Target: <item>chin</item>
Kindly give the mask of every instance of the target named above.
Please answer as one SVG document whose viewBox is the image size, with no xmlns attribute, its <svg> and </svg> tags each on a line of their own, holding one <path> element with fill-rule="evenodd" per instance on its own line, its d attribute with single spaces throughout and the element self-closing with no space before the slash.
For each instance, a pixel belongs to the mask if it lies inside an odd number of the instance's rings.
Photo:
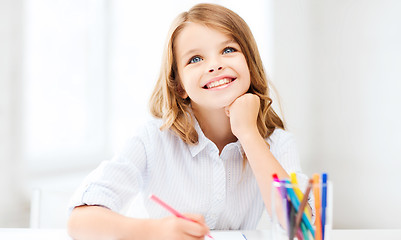
<svg viewBox="0 0 401 240">
<path fill-rule="evenodd" d="M 221 104 L 219 104 L 219 108 L 223 108 L 228 106 L 232 104 L 238 97 L 242 95 L 241 93 L 241 95 L 233 97 L 227 98 L 221 101 Z"/>
</svg>

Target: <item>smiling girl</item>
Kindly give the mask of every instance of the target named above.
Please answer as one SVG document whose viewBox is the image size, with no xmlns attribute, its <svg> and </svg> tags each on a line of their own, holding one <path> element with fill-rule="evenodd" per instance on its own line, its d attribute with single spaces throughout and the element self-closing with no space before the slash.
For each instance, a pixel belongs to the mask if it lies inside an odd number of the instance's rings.
<svg viewBox="0 0 401 240">
<path fill-rule="evenodd" d="M 255 229 L 264 210 L 270 211 L 270 192 L 273 172 L 281 178 L 288 178 L 288 172 L 296 172 L 302 188 L 308 179 L 301 172 L 297 151 L 293 138 L 285 129 L 283 122 L 273 109 L 267 80 L 254 38 L 247 24 L 235 13 L 219 5 L 199 4 L 178 16 L 171 27 L 163 56 L 161 71 L 150 101 L 150 109 L 155 118 L 147 123 L 127 144 L 123 151 L 112 160 L 102 163 L 88 178 L 72 199 L 71 207 L 72 211 L 68 227 L 70 235 L 76 239 L 203 239 L 211 229 L 217 230 L 240 229 Z M 145 198 L 143 202 L 151 219 L 138 219 L 124 216 L 122 210 L 139 191 L 145 196 L 155 194 L 196 222 L 173 217 L 161 207 Z"/>
</svg>

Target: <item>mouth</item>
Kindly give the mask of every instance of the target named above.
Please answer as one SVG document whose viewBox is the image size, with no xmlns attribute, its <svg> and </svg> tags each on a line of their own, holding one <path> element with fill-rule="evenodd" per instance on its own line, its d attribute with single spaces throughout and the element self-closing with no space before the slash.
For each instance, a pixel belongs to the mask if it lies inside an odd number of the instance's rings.
<svg viewBox="0 0 401 240">
<path fill-rule="evenodd" d="M 215 88 L 229 84 L 237 79 L 235 78 L 226 77 L 215 81 L 212 81 L 203 86 L 204 89 L 210 89 Z"/>
</svg>

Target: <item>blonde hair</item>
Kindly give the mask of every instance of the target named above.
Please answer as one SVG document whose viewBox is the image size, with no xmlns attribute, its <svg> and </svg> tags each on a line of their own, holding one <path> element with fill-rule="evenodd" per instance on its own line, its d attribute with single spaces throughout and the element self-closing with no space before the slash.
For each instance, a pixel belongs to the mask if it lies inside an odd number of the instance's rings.
<svg viewBox="0 0 401 240">
<path fill-rule="evenodd" d="M 263 66 L 255 40 L 248 26 L 242 18 L 234 12 L 222 6 L 214 4 L 198 4 L 193 7 L 187 12 L 181 13 L 173 22 L 170 29 L 164 50 L 159 78 L 150 99 L 150 110 L 152 115 L 158 118 L 162 118 L 165 122 L 160 129 L 170 129 L 176 133 L 185 142 L 189 144 L 194 144 L 198 142 L 198 135 L 194 127 L 194 121 L 191 113 L 190 98 L 184 99 L 181 97 L 184 91 L 179 80 L 175 55 L 174 43 L 175 39 L 188 22 L 203 24 L 230 36 L 239 44 L 249 67 L 251 82 L 248 92 L 258 95 L 260 99 L 260 107 L 257 122 L 258 129 L 262 137 L 266 138 L 270 136 L 276 127 L 284 129 L 284 123 L 272 108 L 272 100 L 269 93 L 268 80 L 264 70 Z"/>
</svg>

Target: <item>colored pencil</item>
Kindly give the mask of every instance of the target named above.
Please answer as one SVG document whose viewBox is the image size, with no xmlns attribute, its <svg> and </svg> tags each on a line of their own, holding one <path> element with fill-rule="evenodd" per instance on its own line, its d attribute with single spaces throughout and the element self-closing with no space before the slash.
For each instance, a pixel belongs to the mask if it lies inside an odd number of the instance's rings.
<svg viewBox="0 0 401 240">
<path fill-rule="evenodd" d="M 296 194 L 300 202 L 301 201 L 302 201 L 304 195 L 300 189 L 299 188 L 299 187 L 296 174 L 295 172 L 292 172 L 290 175 L 291 182 L 293 186 L 295 194 Z M 310 220 L 311 218 L 311 214 L 308 208 L 306 208 L 305 210 L 304 208 L 305 213 Z"/>
<path fill-rule="evenodd" d="M 313 174 L 313 191 L 315 199 L 315 207 L 316 211 L 315 228 L 316 226 L 315 233 L 315 240 L 322 240 L 322 230 L 321 213 L 321 209 L 320 192 L 319 185 L 320 187 L 319 180 L 319 174 Z"/>
<path fill-rule="evenodd" d="M 295 194 L 295 193 L 291 187 L 289 180 L 287 180 L 287 185 L 290 187 L 287 187 L 287 191 L 291 201 L 294 206 L 296 211 L 299 211 L 300 204 L 298 199 Z M 309 220 L 305 214 L 304 212 L 302 215 L 302 220 L 313 236 L 315 236 L 315 232 Z"/>
<path fill-rule="evenodd" d="M 303 197 L 302 201 L 300 205 L 300 208 L 296 216 L 296 223 L 295 228 L 298 229 L 300 225 L 302 218 L 303 211 L 305 208 L 308 201 L 308 197 L 312 187 L 313 183 L 313 179 L 310 179 L 308 183 L 307 188 Z"/>
<path fill-rule="evenodd" d="M 323 173 L 322 176 L 322 204 L 321 213 L 322 231 L 322 240 L 324 240 L 325 234 L 326 215 L 327 199 L 327 173 Z"/>
</svg>

